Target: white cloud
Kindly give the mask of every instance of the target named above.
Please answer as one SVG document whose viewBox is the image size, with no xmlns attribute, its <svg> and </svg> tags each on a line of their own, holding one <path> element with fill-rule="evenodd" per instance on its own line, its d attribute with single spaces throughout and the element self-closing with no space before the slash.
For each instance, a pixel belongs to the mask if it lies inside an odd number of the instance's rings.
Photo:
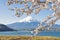
<svg viewBox="0 0 60 40">
<path fill-rule="evenodd" d="M 19 22 L 31 22 L 32 18 L 31 16 L 27 16 L 27 17 L 20 20 Z"/>
</svg>

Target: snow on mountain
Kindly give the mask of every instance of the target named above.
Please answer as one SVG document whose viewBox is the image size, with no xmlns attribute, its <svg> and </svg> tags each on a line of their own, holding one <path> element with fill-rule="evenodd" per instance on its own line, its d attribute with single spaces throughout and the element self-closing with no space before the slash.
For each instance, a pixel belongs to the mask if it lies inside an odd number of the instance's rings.
<svg viewBox="0 0 60 40">
<path fill-rule="evenodd" d="M 31 22 L 32 18 L 31 16 L 27 16 L 26 18 L 20 20 L 19 22 Z"/>
<path fill-rule="evenodd" d="M 24 18 L 17 22 L 11 24 L 7 24 L 8 27 L 18 30 L 27 28 L 26 29 L 36 28 L 35 27 L 40 23 L 38 21 L 34 19 L 30 16 L 28 16 Z"/>
</svg>

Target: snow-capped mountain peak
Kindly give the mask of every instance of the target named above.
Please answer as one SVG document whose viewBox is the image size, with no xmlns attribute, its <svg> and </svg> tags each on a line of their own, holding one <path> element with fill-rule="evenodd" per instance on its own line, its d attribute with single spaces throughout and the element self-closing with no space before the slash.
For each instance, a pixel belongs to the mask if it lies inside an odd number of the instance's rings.
<svg viewBox="0 0 60 40">
<path fill-rule="evenodd" d="M 24 18 L 19 21 L 20 22 L 31 22 L 32 18 L 31 16 L 28 16 Z"/>
</svg>

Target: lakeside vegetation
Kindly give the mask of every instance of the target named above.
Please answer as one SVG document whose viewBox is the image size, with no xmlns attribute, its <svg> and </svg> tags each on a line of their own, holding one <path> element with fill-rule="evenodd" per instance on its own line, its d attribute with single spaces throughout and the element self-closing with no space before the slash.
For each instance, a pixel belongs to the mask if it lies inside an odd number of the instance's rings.
<svg viewBox="0 0 60 40">
<path fill-rule="evenodd" d="M 27 36 L 0 36 L 0 40 L 60 40 L 60 38 L 55 37 L 43 36 L 31 36 L 33 37 Z"/>
</svg>

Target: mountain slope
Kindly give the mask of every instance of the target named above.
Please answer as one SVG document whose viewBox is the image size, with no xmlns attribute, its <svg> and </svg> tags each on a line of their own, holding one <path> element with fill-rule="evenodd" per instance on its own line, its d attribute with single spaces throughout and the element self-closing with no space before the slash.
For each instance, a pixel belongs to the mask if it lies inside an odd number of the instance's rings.
<svg viewBox="0 0 60 40">
<path fill-rule="evenodd" d="M 7 25 L 0 24 L 0 31 L 14 31 L 14 30 L 6 26 Z"/>
<path fill-rule="evenodd" d="M 38 26 L 39 22 L 37 21 L 33 21 L 29 22 L 18 22 L 6 25 L 9 27 L 17 30 L 26 29 L 34 29 Z M 60 25 L 56 24 L 51 27 L 53 28 L 60 28 Z"/>
<path fill-rule="evenodd" d="M 26 29 L 33 29 L 37 27 L 39 23 L 40 22 L 35 21 L 33 22 L 18 22 L 6 25 L 9 27 L 17 30 Z M 51 27 L 53 28 L 60 28 L 60 25 L 56 24 Z"/>
<path fill-rule="evenodd" d="M 12 28 L 17 30 L 24 29 L 29 29 L 36 28 L 39 23 L 40 22 L 35 21 L 33 22 L 18 22 L 6 25 Z"/>
</svg>

